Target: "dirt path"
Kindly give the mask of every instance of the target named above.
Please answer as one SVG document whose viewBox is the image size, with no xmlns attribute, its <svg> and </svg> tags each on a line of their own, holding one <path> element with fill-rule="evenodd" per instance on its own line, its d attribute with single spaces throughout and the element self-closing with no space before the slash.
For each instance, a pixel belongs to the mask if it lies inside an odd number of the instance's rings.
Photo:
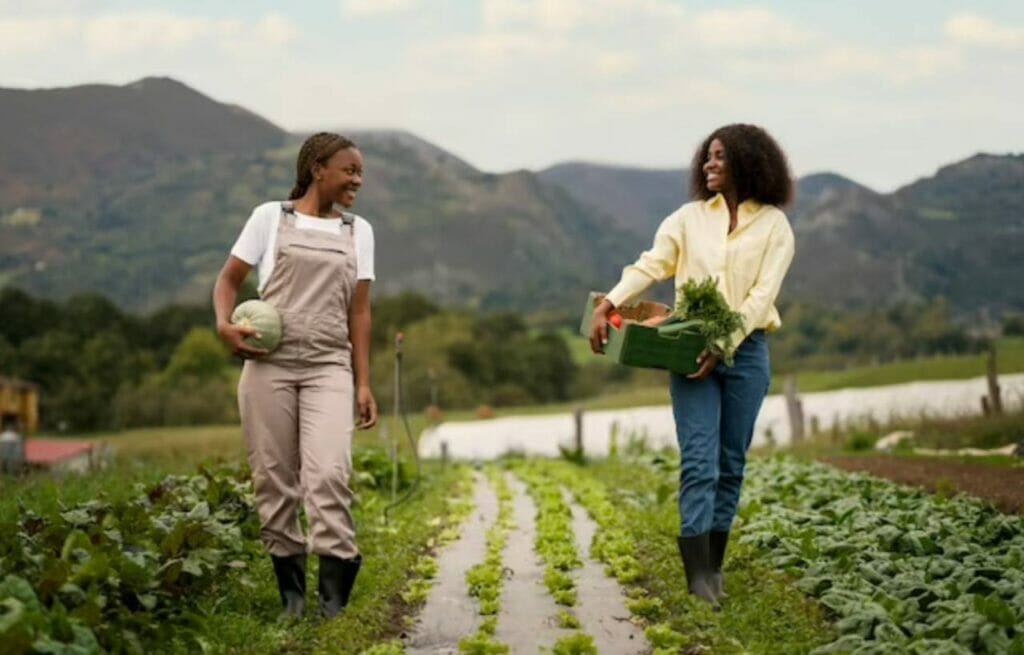
<svg viewBox="0 0 1024 655">
<path fill-rule="evenodd" d="M 544 569 L 539 556 L 534 551 L 536 506 L 528 494 L 524 483 L 513 476 L 508 476 L 509 484 L 515 495 L 513 519 L 517 527 L 509 532 L 504 558 L 504 564 L 508 575 L 502 591 L 501 606 L 495 638 L 509 646 L 511 655 L 539 653 L 541 646 L 550 650 L 556 640 L 568 633 L 557 625 L 559 608 L 547 591 L 544 581 Z"/>
<path fill-rule="evenodd" d="M 590 548 L 597 526 L 585 510 L 573 501 L 571 494 L 566 492 L 565 497 L 573 516 L 573 529 L 583 565 L 577 576 L 578 605 L 575 609 L 583 630 L 593 637 L 598 647 L 598 652 L 619 655 L 641 655 L 651 650 L 642 629 L 630 621 L 631 615 L 625 604 L 623 590 L 616 580 L 607 576 L 601 564 L 590 557 Z"/>
<path fill-rule="evenodd" d="M 502 556 L 505 575 L 494 639 L 509 646 L 510 655 L 531 655 L 550 651 L 558 640 L 577 631 L 560 627 L 558 618 L 561 610 L 570 609 L 580 620 L 581 630 L 592 637 L 599 653 L 611 655 L 643 655 L 651 651 L 642 630 L 631 622 L 622 588 L 604 573 L 603 566 L 588 555 L 597 526 L 584 509 L 575 503 L 567 491 L 562 492 L 572 511 L 575 541 L 583 566 L 573 573 L 577 584 L 577 606 L 564 609 L 555 603 L 544 582 L 544 563 L 535 550 L 537 508 L 524 483 L 509 473 L 506 479 L 513 494 L 513 522 Z M 482 623 L 477 601 L 467 595 L 466 571 L 486 558 L 486 532 L 497 520 L 499 504 L 494 490 L 482 475 L 476 475 L 474 492 L 474 511 L 463 525 L 460 537 L 439 554 L 436 581 L 405 643 L 408 655 L 456 655 L 459 640 L 475 633 Z"/>
<path fill-rule="evenodd" d="M 478 474 L 476 478 L 473 499 L 475 509 L 463 525 L 460 537 L 439 554 L 438 561 L 439 569 L 436 581 L 406 641 L 407 655 L 452 655 L 458 653 L 458 643 L 461 638 L 475 632 L 481 623 L 475 599 L 467 596 L 465 574 L 470 567 L 484 559 L 486 554 L 486 531 L 495 522 L 498 512 L 497 496 L 484 477 Z"/>
<path fill-rule="evenodd" d="M 867 455 L 863 456 L 825 456 L 821 460 L 843 470 L 863 472 L 905 484 L 924 488 L 932 492 L 953 490 L 988 500 L 1003 512 L 1024 514 L 1024 468 L 1008 468 L 963 462 L 894 456 Z"/>
</svg>

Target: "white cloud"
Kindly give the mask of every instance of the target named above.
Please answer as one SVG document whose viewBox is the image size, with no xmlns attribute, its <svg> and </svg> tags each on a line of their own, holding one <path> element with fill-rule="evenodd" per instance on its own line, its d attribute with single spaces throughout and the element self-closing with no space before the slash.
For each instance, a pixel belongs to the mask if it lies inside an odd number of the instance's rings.
<svg viewBox="0 0 1024 655">
<path fill-rule="evenodd" d="M 640 64 L 640 57 L 635 54 L 620 52 L 603 52 L 596 55 L 593 60 L 593 72 L 598 78 L 609 80 L 623 77 L 637 69 Z"/>
<path fill-rule="evenodd" d="M 410 60 L 418 64 L 433 64 L 443 67 L 455 64 L 469 64 L 479 68 L 483 66 L 498 66 L 511 62 L 555 56 L 563 50 L 563 42 L 547 38 L 541 34 L 522 33 L 488 33 L 472 35 L 460 35 L 445 39 L 418 44 L 410 48 Z"/>
<path fill-rule="evenodd" d="M 418 4 L 416 0 L 342 0 L 341 5 L 342 13 L 349 16 L 363 17 L 395 14 L 413 9 Z"/>
<path fill-rule="evenodd" d="M 271 13 L 261 18 L 254 26 L 254 36 L 263 43 L 270 43 L 277 46 L 284 46 L 296 39 L 301 34 L 298 26 L 285 16 L 275 13 Z"/>
<path fill-rule="evenodd" d="M 29 15 L 42 16 L 57 14 L 67 14 L 81 10 L 88 0 L 34 0 L 30 3 L 23 0 L 0 0 L 0 14 L 6 15 L 17 14 L 24 17 Z"/>
<path fill-rule="evenodd" d="M 870 49 L 856 46 L 831 46 L 791 68 L 792 75 L 813 81 L 832 80 L 848 77 L 865 76 L 897 83 L 906 83 L 938 76 L 960 67 L 962 58 L 956 48 L 941 45 L 937 46 L 922 46 L 889 50 Z"/>
<path fill-rule="evenodd" d="M 602 101 L 613 111 L 642 116 L 649 116 L 658 112 L 670 112 L 689 107 L 719 107 L 731 101 L 735 103 L 737 96 L 724 84 L 716 80 L 688 76 L 674 81 L 670 84 L 648 88 L 634 89 L 606 94 Z"/>
<path fill-rule="evenodd" d="M 482 30 L 489 32 L 509 29 L 524 28 L 529 28 L 536 17 L 536 8 L 534 3 L 520 0 L 483 0 L 481 7 Z"/>
<path fill-rule="evenodd" d="M 545 32 L 563 33 L 584 28 L 617 30 L 625 38 L 629 38 L 624 26 L 629 25 L 631 29 L 645 22 L 672 22 L 680 20 L 685 14 L 678 3 L 666 0 L 484 0 L 481 6 L 482 26 L 484 31 L 535 30 Z"/>
<path fill-rule="evenodd" d="M 988 18 L 972 14 L 958 14 L 947 20 L 944 27 L 946 35 L 956 42 L 966 45 L 972 45 L 1002 48 L 1019 48 L 1024 47 L 1024 27 L 1000 24 Z"/>
<path fill-rule="evenodd" d="M 208 42 L 212 47 L 237 52 L 285 45 L 298 36 L 299 28 L 287 18 L 279 14 L 268 14 L 249 22 L 236 19 L 213 19 L 201 16 L 184 16 L 162 11 L 138 11 L 85 17 L 76 15 L 46 16 L 0 19 L 0 52 L 11 54 L 24 54 L 60 48 L 72 52 L 75 46 L 82 46 L 87 53 L 105 56 L 119 56 L 145 51 L 171 51 L 193 46 L 200 42 Z"/>
<path fill-rule="evenodd" d="M 794 23 L 790 19 L 766 9 L 756 8 L 737 8 L 735 9 L 718 9 L 703 11 L 695 16 L 694 23 L 698 38 L 704 45 L 721 50 L 745 50 L 762 51 L 768 48 L 779 49 L 794 48 L 806 45 L 816 40 L 817 34 Z"/>
<path fill-rule="evenodd" d="M 126 14 L 113 14 L 86 20 L 82 25 L 82 31 L 86 46 L 91 51 L 102 54 L 124 54 L 149 48 L 166 49 L 180 48 L 202 38 L 207 38 L 217 32 L 223 33 L 227 29 L 233 31 L 229 24 L 216 24 L 208 19 L 200 17 L 177 16 L 162 12 L 141 12 Z"/>
<path fill-rule="evenodd" d="M 0 53 L 30 53 L 48 50 L 57 44 L 75 35 L 78 28 L 76 20 L 70 17 L 35 17 L 31 18 L 0 18 Z"/>
</svg>

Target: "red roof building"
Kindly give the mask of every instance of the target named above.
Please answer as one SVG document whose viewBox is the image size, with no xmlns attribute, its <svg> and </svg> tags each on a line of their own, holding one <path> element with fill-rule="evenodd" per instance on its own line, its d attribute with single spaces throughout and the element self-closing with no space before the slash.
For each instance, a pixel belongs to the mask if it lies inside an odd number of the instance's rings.
<svg viewBox="0 0 1024 655">
<path fill-rule="evenodd" d="M 94 442 L 57 439 L 30 438 L 24 441 L 25 463 L 30 466 L 58 470 L 88 471 L 91 465 L 92 454 L 95 447 Z"/>
</svg>

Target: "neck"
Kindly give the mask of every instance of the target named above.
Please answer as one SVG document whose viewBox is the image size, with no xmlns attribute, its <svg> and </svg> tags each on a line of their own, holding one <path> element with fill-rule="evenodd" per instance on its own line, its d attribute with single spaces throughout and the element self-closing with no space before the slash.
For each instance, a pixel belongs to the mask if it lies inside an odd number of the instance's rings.
<svg viewBox="0 0 1024 655">
<path fill-rule="evenodd" d="M 306 194 L 299 199 L 295 201 L 294 206 L 295 210 L 301 213 L 321 217 L 325 217 L 330 216 L 333 212 L 333 202 L 327 199 L 320 198 L 315 189 L 311 188 Z"/>
<path fill-rule="evenodd" d="M 739 200 L 737 194 L 734 190 L 729 190 L 727 191 L 723 191 L 722 194 L 731 215 L 735 215 L 738 210 Z"/>
</svg>

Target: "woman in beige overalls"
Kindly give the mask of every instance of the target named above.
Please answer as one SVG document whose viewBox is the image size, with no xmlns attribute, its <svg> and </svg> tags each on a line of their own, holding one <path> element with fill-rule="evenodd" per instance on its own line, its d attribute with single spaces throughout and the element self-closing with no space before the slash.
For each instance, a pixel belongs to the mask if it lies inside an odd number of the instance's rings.
<svg viewBox="0 0 1024 655">
<path fill-rule="evenodd" d="M 357 280 L 353 215 L 340 210 L 351 206 L 362 181 L 362 156 L 352 142 L 338 135 L 321 133 L 308 138 L 299 152 L 296 183 L 288 201 L 258 208 L 250 221 L 269 210 L 269 225 L 275 225 L 271 271 L 260 296 L 279 311 L 284 329 L 281 344 L 272 354 L 252 347 L 242 341 L 254 331 L 228 322 L 238 290 L 253 264 L 231 254 L 216 281 L 214 297 L 218 331 L 225 344 L 246 359 L 238 390 L 242 426 L 252 472 L 263 543 L 272 557 L 285 616 L 301 616 L 305 605 L 307 551 L 319 555 L 318 599 L 321 614 L 332 618 L 346 605 L 362 560 L 356 545 L 352 515 L 351 450 L 355 408 L 360 413 L 360 429 L 374 426 L 378 413 L 369 382 L 370 309 L 368 280 Z M 309 545 L 299 525 L 299 504 L 304 501 L 309 527 Z M 325 219 L 315 230 L 297 227 L 297 215 L 304 220 Z M 336 223 L 338 229 L 323 230 Z"/>
</svg>

